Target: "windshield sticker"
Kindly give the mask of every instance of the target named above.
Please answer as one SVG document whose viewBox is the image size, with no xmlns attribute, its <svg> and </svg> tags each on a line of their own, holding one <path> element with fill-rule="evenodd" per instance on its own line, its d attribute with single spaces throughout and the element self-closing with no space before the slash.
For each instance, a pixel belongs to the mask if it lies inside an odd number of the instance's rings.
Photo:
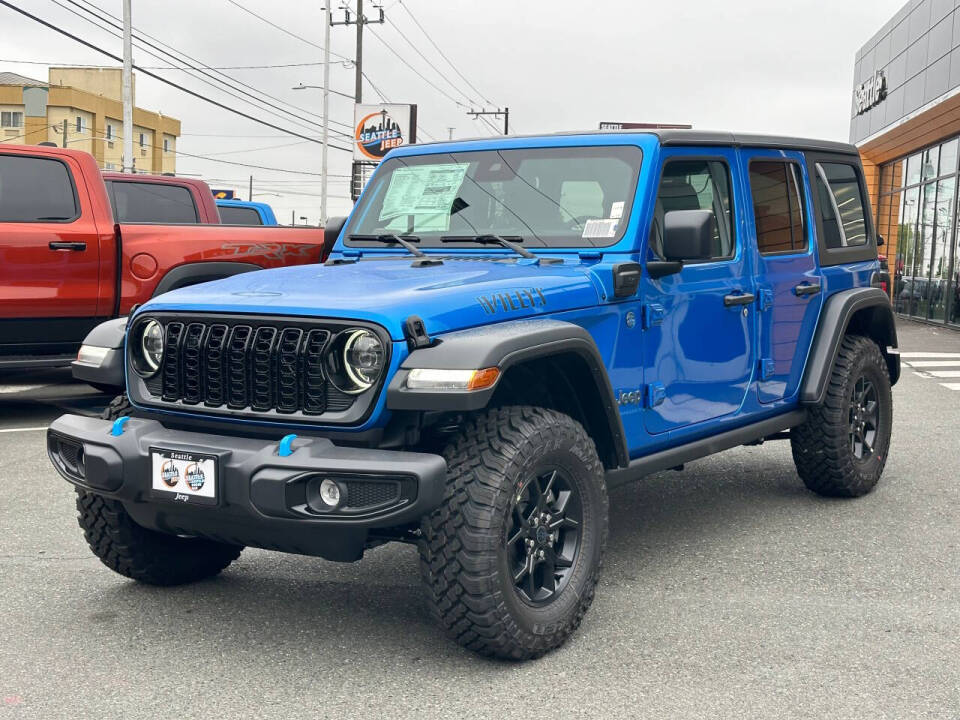
<svg viewBox="0 0 960 720">
<path fill-rule="evenodd" d="M 624 202 L 622 201 L 618 201 L 611 204 L 610 219 L 618 219 L 622 217 Z"/>
<path fill-rule="evenodd" d="M 446 225 L 442 229 L 449 229 L 449 215 L 469 165 L 465 163 L 453 163 L 395 169 L 393 172 L 380 214 L 379 219 L 383 221 L 406 215 L 440 215 L 441 224 Z M 444 224 L 442 216 L 446 216 Z"/>
<path fill-rule="evenodd" d="M 584 226 L 582 234 L 582 238 L 612 238 L 616 236 L 616 232 L 619 219 L 613 218 L 608 219 L 593 219 L 587 220 Z"/>
</svg>

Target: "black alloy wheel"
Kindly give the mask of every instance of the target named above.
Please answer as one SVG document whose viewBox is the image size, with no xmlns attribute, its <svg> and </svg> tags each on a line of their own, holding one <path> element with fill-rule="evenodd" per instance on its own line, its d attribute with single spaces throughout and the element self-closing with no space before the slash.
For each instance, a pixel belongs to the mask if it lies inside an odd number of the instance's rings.
<svg viewBox="0 0 960 720">
<path fill-rule="evenodd" d="M 850 430 L 849 435 L 852 454 L 860 461 L 868 460 L 874 452 L 879 424 L 879 404 L 877 390 L 873 383 L 865 376 L 861 376 L 854 385 L 850 400 L 849 423 Z"/>
<path fill-rule="evenodd" d="M 514 585 L 521 598 L 534 605 L 543 605 L 552 601 L 563 590 L 569 579 L 579 551 L 583 510 L 576 484 L 570 481 L 561 470 L 556 469 L 531 479 L 514 499 L 505 545 Z"/>
</svg>

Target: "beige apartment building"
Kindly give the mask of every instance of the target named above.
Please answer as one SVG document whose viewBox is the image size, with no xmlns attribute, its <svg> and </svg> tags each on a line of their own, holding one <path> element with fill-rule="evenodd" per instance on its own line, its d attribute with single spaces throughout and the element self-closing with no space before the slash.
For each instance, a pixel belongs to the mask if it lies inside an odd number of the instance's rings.
<svg viewBox="0 0 960 720">
<path fill-rule="evenodd" d="M 119 171 L 122 167 L 122 70 L 118 68 L 94 68 L 50 67 L 47 82 L 38 81 L 11 72 L 0 72 L 0 143 L 37 144 L 44 142 L 86 151 L 93 155 L 102 169 Z M 134 130 L 132 163 L 138 173 L 176 173 L 176 141 L 180 133 L 180 120 L 134 106 L 133 114 Z M 136 85 L 134 76 L 134 100 Z"/>
</svg>

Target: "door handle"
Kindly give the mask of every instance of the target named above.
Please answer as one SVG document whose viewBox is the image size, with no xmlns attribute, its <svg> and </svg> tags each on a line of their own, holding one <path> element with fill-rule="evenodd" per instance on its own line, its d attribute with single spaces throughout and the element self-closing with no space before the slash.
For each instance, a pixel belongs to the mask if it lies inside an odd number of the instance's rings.
<svg viewBox="0 0 960 720">
<path fill-rule="evenodd" d="M 86 250 L 87 244 L 84 242 L 59 242 L 53 241 L 48 244 L 49 249 L 54 250 L 82 251 Z"/>
<path fill-rule="evenodd" d="M 726 307 L 748 305 L 752 303 L 755 299 L 755 295 L 751 293 L 737 293 L 724 296 L 724 306 Z"/>
<path fill-rule="evenodd" d="M 814 295 L 820 292 L 821 288 L 819 284 L 814 284 L 804 283 L 794 287 L 794 294 L 799 297 Z"/>
</svg>

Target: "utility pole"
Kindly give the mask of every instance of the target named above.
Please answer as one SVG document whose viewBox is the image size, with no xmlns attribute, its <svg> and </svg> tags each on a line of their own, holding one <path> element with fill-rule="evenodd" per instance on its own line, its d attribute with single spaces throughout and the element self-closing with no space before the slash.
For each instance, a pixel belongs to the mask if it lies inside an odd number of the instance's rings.
<svg viewBox="0 0 960 720">
<path fill-rule="evenodd" d="M 321 210 L 320 225 L 325 226 L 327 218 L 328 170 L 329 109 L 330 57 L 330 32 L 332 20 L 332 14 L 330 4 L 332 0 L 326 0 L 325 6 L 324 39 L 323 90 L 322 122 L 321 195 Z M 357 27 L 362 29 L 362 23 Z"/>
<path fill-rule="evenodd" d="M 455 129 L 455 127 L 451 127 L 447 126 L 448 132 L 448 140 L 452 140 L 453 138 L 453 133 Z"/>
<path fill-rule="evenodd" d="M 249 194 L 248 198 L 252 203 L 253 199 L 253 177 L 251 174 L 249 177 Z"/>
<path fill-rule="evenodd" d="M 498 109 L 494 111 L 475 111 L 471 110 L 466 113 L 467 115 L 471 115 L 475 118 L 488 115 L 498 117 L 503 116 L 504 120 L 504 126 L 503 135 L 509 135 L 509 108 L 506 107 L 502 110 Z"/>
<path fill-rule="evenodd" d="M 132 33 L 131 0 L 123 0 L 123 56 L 122 87 L 123 121 L 122 168 L 123 172 L 133 172 L 133 113 L 132 80 Z"/>
<path fill-rule="evenodd" d="M 68 120 L 64 119 L 62 123 L 62 147 L 67 149 L 68 143 Z"/>
<path fill-rule="evenodd" d="M 335 22 L 331 20 L 329 25 L 356 25 L 357 29 L 356 34 L 355 81 L 355 102 L 359 104 L 362 100 L 362 83 L 363 79 L 362 64 L 363 36 L 363 26 L 367 24 L 385 24 L 385 14 L 382 6 L 373 5 L 378 12 L 378 18 L 372 20 L 364 16 L 363 9 L 363 0 L 357 0 L 357 13 L 355 18 L 351 19 L 351 12 L 348 4 L 340 6 L 344 13 L 344 20 Z"/>
</svg>

